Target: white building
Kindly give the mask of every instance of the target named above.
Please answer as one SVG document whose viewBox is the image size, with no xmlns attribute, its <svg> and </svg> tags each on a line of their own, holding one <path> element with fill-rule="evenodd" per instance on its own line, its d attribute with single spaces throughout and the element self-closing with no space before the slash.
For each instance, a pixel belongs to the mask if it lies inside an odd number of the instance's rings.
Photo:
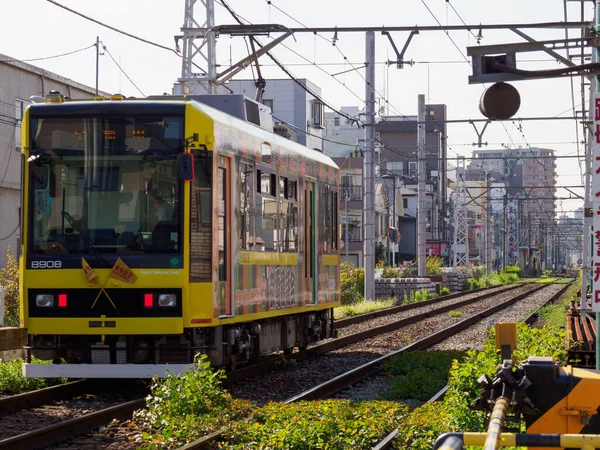
<svg viewBox="0 0 600 450">
<path fill-rule="evenodd" d="M 322 151 L 322 139 L 325 126 L 324 119 L 324 105 L 317 100 L 293 80 L 289 79 L 271 79 L 266 81 L 266 85 L 262 100 L 263 105 L 270 107 L 273 115 L 273 123 L 284 122 L 293 125 L 297 135 L 297 142 L 310 148 Z M 228 83 L 228 87 L 235 93 L 244 95 L 255 100 L 256 88 L 254 80 L 233 80 Z M 312 92 L 319 96 L 321 95 L 321 89 L 309 80 L 301 79 L 300 81 Z"/>
</svg>

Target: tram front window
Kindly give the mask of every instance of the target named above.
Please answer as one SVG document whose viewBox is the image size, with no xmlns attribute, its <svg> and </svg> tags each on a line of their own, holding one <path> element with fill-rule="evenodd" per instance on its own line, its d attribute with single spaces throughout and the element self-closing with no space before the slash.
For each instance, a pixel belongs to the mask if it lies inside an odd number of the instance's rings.
<svg viewBox="0 0 600 450">
<path fill-rule="evenodd" d="M 182 218 L 181 205 L 182 183 L 178 176 L 177 154 L 183 152 L 183 119 L 175 117 L 113 118 L 52 118 L 32 118 L 29 166 L 29 252 L 34 255 L 115 254 L 143 255 L 152 254 L 181 253 Z"/>
</svg>

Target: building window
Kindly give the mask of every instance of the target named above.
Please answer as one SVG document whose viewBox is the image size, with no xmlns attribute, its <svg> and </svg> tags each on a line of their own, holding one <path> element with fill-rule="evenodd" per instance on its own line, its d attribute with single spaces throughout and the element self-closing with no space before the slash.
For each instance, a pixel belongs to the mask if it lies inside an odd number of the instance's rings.
<svg viewBox="0 0 600 450">
<path fill-rule="evenodd" d="M 409 171 L 408 176 L 411 177 L 417 177 L 417 162 L 409 162 L 408 165 Z"/>
<path fill-rule="evenodd" d="M 403 208 L 408 208 L 408 200 L 407 198 L 403 198 Z"/>
<path fill-rule="evenodd" d="M 264 105 L 269 108 L 270 108 L 271 111 L 273 111 L 273 99 L 263 99 L 263 105 Z"/>
<path fill-rule="evenodd" d="M 387 171 L 390 175 L 401 176 L 403 175 L 403 162 L 399 162 L 395 161 L 397 162 L 388 162 L 386 163 L 386 167 Z"/>
<path fill-rule="evenodd" d="M 339 127 L 340 125 L 340 118 L 338 117 L 334 117 L 334 125 L 335 127 Z"/>
<path fill-rule="evenodd" d="M 318 101 L 312 101 L 311 112 L 312 127 L 317 128 L 323 128 L 324 121 L 323 118 L 323 104 Z"/>
</svg>

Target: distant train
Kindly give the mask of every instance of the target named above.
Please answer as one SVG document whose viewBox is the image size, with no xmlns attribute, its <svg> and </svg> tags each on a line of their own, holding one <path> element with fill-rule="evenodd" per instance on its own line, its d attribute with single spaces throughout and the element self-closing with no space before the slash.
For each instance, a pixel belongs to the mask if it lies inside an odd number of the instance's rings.
<svg viewBox="0 0 600 450">
<path fill-rule="evenodd" d="M 28 330 L 28 362 L 22 366 L 25 377 L 137 377 L 165 376 L 167 367 L 177 373 L 190 367 L 197 353 L 206 353 L 214 366 L 233 366 L 276 351 L 287 352 L 332 335 L 333 308 L 339 305 L 339 175 L 337 166 L 326 156 L 201 102 L 173 97 L 127 100 L 120 96 L 83 101 L 66 100 L 58 93 L 51 93 L 44 103 L 32 104 L 25 112 L 22 123 L 23 165 L 21 288 L 21 324 Z M 32 364 L 32 356 L 55 364 Z M 230 106 L 235 96 L 220 99 Z M 218 104 L 221 96 L 213 96 L 210 104 Z"/>
</svg>

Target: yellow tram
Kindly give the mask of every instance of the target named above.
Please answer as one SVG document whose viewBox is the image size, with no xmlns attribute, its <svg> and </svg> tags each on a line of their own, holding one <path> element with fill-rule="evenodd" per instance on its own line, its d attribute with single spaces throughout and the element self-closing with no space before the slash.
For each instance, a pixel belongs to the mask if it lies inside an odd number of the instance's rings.
<svg viewBox="0 0 600 450">
<path fill-rule="evenodd" d="M 167 366 L 176 373 L 188 369 L 197 353 L 206 353 L 214 366 L 232 366 L 277 351 L 288 351 L 332 335 L 332 308 L 339 305 L 339 168 L 328 157 L 214 107 L 189 98 L 155 98 L 132 100 L 117 96 L 86 101 L 67 100 L 55 92 L 42 103 L 30 105 L 23 116 L 23 177 L 21 277 L 21 323 L 28 331 L 28 361 L 22 368 L 27 377 L 137 377 L 165 376 Z M 31 356 L 55 363 L 35 364 Z M 212 96 L 210 104 L 218 103 L 220 96 Z M 223 96 L 229 104 L 236 96 Z"/>
</svg>

